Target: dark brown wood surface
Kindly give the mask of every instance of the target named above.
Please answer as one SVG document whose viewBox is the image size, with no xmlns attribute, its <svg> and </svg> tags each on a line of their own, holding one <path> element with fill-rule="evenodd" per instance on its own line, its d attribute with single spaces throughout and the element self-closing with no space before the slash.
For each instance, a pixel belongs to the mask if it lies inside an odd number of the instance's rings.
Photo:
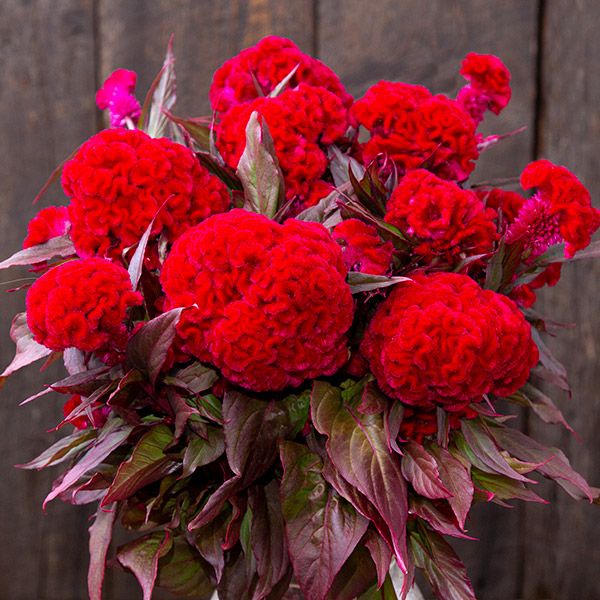
<svg viewBox="0 0 600 600">
<path fill-rule="evenodd" d="M 475 178 L 514 176 L 537 153 L 574 169 L 597 197 L 600 193 L 598 142 L 600 135 L 599 28 L 600 4 L 595 0 L 504 0 L 498 3 L 481 0 L 239 0 L 227 2 L 203 0 L 1 0 L 0 5 L 0 232 L 0 255 L 5 256 L 19 248 L 28 221 L 36 210 L 30 202 L 54 166 L 103 124 L 93 104 L 97 85 L 116 67 L 131 68 L 139 73 L 139 90 L 145 90 L 159 67 L 170 33 L 175 33 L 178 81 L 178 115 L 193 116 L 206 113 L 211 73 L 227 58 L 269 33 L 288 36 L 335 68 L 351 92 L 357 96 L 381 78 L 425 84 L 437 92 L 454 93 L 461 84 L 457 66 L 468 50 L 499 54 L 513 71 L 513 102 L 501 117 L 490 120 L 490 131 L 507 132 L 526 124 L 527 132 L 490 151 L 481 160 Z M 83 600 L 86 596 L 87 510 L 54 504 L 43 515 L 41 504 L 53 474 L 24 472 L 12 468 L 45 448 L 53 436 L 43 432 L 54 425 L 61 409 L 49 399 L 19 409 L 17 402 L 53 377 L 30 370 L 11 381 L 0 393 L 0 598 L 10 600 Z M 549 486 L 542 487 L 552 506 L 518 506 L 512 512 L 485 505 L 476 509 L 470 532 L 481 540 L 459 544 L 480 598 L 485 600 L 600 599 L 599 512 Z M 544 294 L 544 309 L 554 317 L 580 323 L 576 330 L 568 330 L 554 347 L 571 372 L 575 398 L 560 404 L 583 440 L 583 445 L 557 428 L 528 421 L 522 425 L 541 438 L 565 448 L 576 467 L 599 484 L 600 437 L 595 433 L 600 422 L 600 318 L 598 308 L 600 265 L 581 263 L 567 267 L 560 286 Z M 107 576 L 105 597 L 109 600 L 142 598 L 131 578 L 115 570 Z M 3 366 L 14 351 L 6 337 L 12 314 L 23 308 L 23 293 L 3 297 L 0 328 L 5 337 L 0 349 Z M 55 187 L 44 203 L 61 202 L 60 190 Z M 28 276 L 25 271 L 2 275 L 1 282 Z"/>
</svg>

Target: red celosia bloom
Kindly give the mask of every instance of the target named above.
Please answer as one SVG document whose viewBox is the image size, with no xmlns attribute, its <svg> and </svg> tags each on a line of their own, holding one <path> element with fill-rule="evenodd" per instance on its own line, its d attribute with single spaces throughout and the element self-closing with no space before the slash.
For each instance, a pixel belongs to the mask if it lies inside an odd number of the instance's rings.
<svg viewBox="0 0 600 600">
<path fill-rule="evenodd" d="M 390 269 L 394 248 L 392 243 L 383 241 L 379 235 L 375 227 L 357 219 L 347 219 L 336 226 L 332 233 L 332 237 L 341 246 L 345 264 L 348 270 L 378 275 L 385 275 Z"/>
<path fill-rule="evenodd" d="M 502 213 L 503 222 L 510 224 L 515 220 L 519 211 L 525 202 L 525 198 L 516 192 L 495 188 L 489 189 L 481 188 L 474 191 L 480 199 L 487 207 L 494 209 L 498 214 Z"/>
<path fill-rule="evenodd" d="M 109 352 L 122 350 L 127 339 L 127 330 L 124 322 L 129 308 L 143 303 L 141 295 L 133 291 L 128 272 L 122 267 L 105 259 L 92 258 L 69 261 L 53 268 L 41 276 L 29 289 L 26 300 L 28 324 L 35 340 L 46 347 L 57 351 L 72 347 L 88 352 L 101 351 Z"/>
<path fill-rule="evenodd" d="M 521 184 L 524 189 L 536 188 L 536 193 L 524 203 L 517 216 L 507 233 L 507 243 L 522 241 L 529 252 L 529 258 L 534 258 L 544 253 L 550 246 L 565 241 L 565 257 L 570 258 L 578 251 L 588 246 L 592 235 L 600 225 L 600 211 L 592 207 L 590 193 L 573 173 L 564 167 L 555 165 L 548 160 L 539 160 L 529 164 L 521 175 Z"/>
<path fill-rule="evenodd" d="M 464 275 L 442 272 L 428 275 L 413 275 L 413 282 L 398 284 L 379 308 L 367 329 L 361 348 L 380 386 L 387 394 L 404 402 L 425 409 L 439 405 L 450 411 L 461 409 L 470 403 L 480 401 L 484 394 L 491 393 L 502 396 L 511 394 L 524 384 L 538 359 L 538 351 L 531 337 L 530 326 L 512 301 L 504 296 L 488 290 L 483 290 L 470 278 Z"/>
<path fill-rule="evenodd" d="M 112 127 L 126 127 L 129 119 L 132 124 L 136 124 L 141 113 L 141 107 L 135 96 L 135 91 L 137 76 L 135 72 L 123 69 L 118 69 L 111 74 L 105 81 L 102 87 L 97 91 L 96 98 L 96 104 L 100 110 L 108 109 L 110 116 L 110 123 Z"/>
<path fill-rule="evenodd" d="M 340 249 L 321 225 L 289 219 L 282 226 L 260 215 L 239 210 L 212 217 L 184 234 L 174 245 L 164 264 L 161 279 L 169 307 L 197 305 L 184 312 L 178 331 L 190 351 L 201 360 L 210 362 L 219 367 L 226 378 L 244 387 L 258 391 L 276 390 L 298 385 L 306 379 L 333 373 L 347 361 L 346 333 L 352 322 L 353 304 L 349 288 L 345 281 L 346 270 Z"/>
<path fill-rule="evenodd" d="M 313 199 L 313 186 L 319 186 L 319 192 L 323 192 L 322 177 L 329 165 L 323 146 L 331 144 L 344 135 L 348 127 L 348 112 L 338 97 L 325 89 L 301 84 L 296 88 L 286 91 L 276 98 L 260 98 L 242 105 L 235 106 L 224 115 L 217 127 L 217 145 L 227 163 L 235 169 L 246 146 L 245 128 L 252 112 L 256 111 L 261 114 L 268 126 L 273 139 L 277 156 L 285 181 L 287 198 L 300 197 L 304 206 L 315 203 L 306 199 Z"/>
<path fill-rule="evenodd" d="M 371 139 L 362 146 L 363 162 L 370 162 L 382 154 L 389 156 L 397 165 L 407 170 L 425 167 L 445 179 L 462 181 L 468 177 L 479 154 L 477 147 L 476 124 L 459 103 L 442 95 L 434 96 L 423 86 L 381 81 L 367 90 L 366 94 L 352 106 L 352 114 L 371 134 Z"/>
<path fill-rule="evenodd" d="M 44 243 L 55 237 L 64 235 L 69 231 L 70 225 L 68 215 L 67 208 L 62 206 L 51 206 L 41 210 L 28 224 L 28 233 L 23 243 L 23 248 L 27 248 Z"/>
<path fill-rule="evenodd" d="M 436 410 L 431 410 L 425 411 L 421 410 L 417 410 L 413 407 L 405 407 L 399 433 L 399 437 L 404 441 L 413 440 L 422 445 L 425 438 L 431 437 L 437 434 L 438 428 Z M 473 409 L 467 406 L 457 412 L 449 413 L 448 424 L 450 430 L 459 429 L 460 425 L 461 419 L 472 419 L 477 417 L 479 413 Z"/>
<path fill-rule="evenodd" d="M 385 221 L 397 227 L 411 237 L 416 244 L 414 252 L 429 262 L 437 256 L 451 263 L 461 256 L 486 253 L 492 250 L 493 243 L 497 237 L 496 227 L 494 221 L 496 214 L 493 209 L 486 209 L 475 193 L 468 190 L 464 190 L 454 183 L 443 180 L 425 170 L 419 169 L 407 173 L 394 190 L 388 203 Z"/>
<path fill-rule="evenodd" d="M 556 285 L 560 279 L 562 263 L 553 263 L 547 267 L 544 271 L 529 283 L 515 287 L 510 294 L 511 298 L 518 304 L 526 308 L 533 306 L 537 299 L 535 291 L 545 286 L 552 287 Z"/>
<path fill-rule="evenodd" d="M 82 397 L 79 395 L 72 395 L 63 406 L 63 415 L 68 422 L 78 429 L 85 429 L 91 426 L 97 428 L 101 428 L 105 423 L 109 412 L 108 407 L 104 407 L 98 402 L 93 403 L 91 409 L 91 419 L 85 412 L 68 420 L 69 415 L 82 403 Z"/>
<path fill-rule="evenodd" d="M 249 102 L 261 96 L 268 96 L 280 82 L 288 76 L 292 70 L 297 69 L 287 85 L 292 89 L 303 82 L 315 87 L 325 88 L 340 98 L 343 104 L 348 108 L 352 103 L 352 98 L 347 92 L 335 73 L 320 61 L 302 52 L 291 40 L 275 36 L 264 37 L 257 45 L 246 49 L 227 61 L 215 72 L 209 93 L 209 97 L 213 110 L 221 112 L 241 103 Z"/>
<path fill-rule="evenodd" d="M 511 97 L 510 78 L 510 71 L 498 57 L 492 55 L 469 53 L 463 61 L 460 72 L 470 83 L 461 89 L 457 97 L 457 101 L 462 104 L 477 123 L 481 121 L 486 110 L 490 110 L 495 114 L 499 114 L 509 102 Z"/>
<path fill-rule="evenodd" d="M 69 214 L 72 225 L 71 235 L 78 254 L 83 257 L 98 255 L 119 258 L 123 249 L 136 244 L 165 201 L 166 205 L 157 216 L 153 229 L 154 235 L 163 232 L 171 242 L 187 229 L 213 214 L 227 210 L 230 203 L 229 192 L 224 184 L 200 165 L 190 150 L 165 138 L 155 139 L 138 130 L 111 129 L 102 131 L 83 144 L 73 159 L 67 162 L 63 171 L 62 182 L 65 192 L 71 199 Z"/>
</svg>

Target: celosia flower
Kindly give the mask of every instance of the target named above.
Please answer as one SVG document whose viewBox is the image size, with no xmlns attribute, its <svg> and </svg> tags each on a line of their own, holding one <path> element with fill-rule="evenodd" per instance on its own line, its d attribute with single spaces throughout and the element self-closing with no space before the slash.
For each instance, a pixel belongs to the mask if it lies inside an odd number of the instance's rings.
<svg viewBox="0 0 600 600">
<path fill-rule="evenodd" d="M 497 213 L 502 214 L 502 218 L 504 222 L 510 224 L 515 220 L 519 211 L 526 199 L 517 192 L 495 188 L 489 189 L 481 188 L 474 191 L 486 207 L 494 209 Z"/>
<path fill-rule="evenodd" d="M 362 156 L 365 163 L 372 161 L 382 154 L 387 155 L 400 167 L 406 170 L 425 167 L 445 179 L 461 181 L 467 178 L 474 168 L 474 162 L 478 157 L 476 124 L 459 103 L 442 95 L 434 96 L 423 86 L 381 81 L 368 89 L 364 96 L 352 106 L 352 115 L 371 133 L 371 138 L 362 146 Z"/>
<path fill-rule="evenodd" d="M 63 206 L 51 206 L 41 210 L 28 224 L 28 233 L 23 243 L 23 248 L 28 248 L 48 242 L 52 238 L 65 235 L 69 231 L 70 225 L 67 208 Z"/>
<path fill-rule="evenodd" d="M 491 393 L 501 396 L 510 395 L 524 384 L 538 359 L 538 350 L 531 337 L 530 326 L 512 300 L 489 290 L 483 290 L 470 278 L 464 275 L 441 273 L 412 276 L 413 281 L 397 285 L 386 300 L 381 304 L 366 331 L 360 350 L 367 359 L 380 387 L 390 396 L 425 410 L 439 405 L 450 411 L 461 410 L 470 403 L 481 401 L 484 394 Z"/>
<path fill-rule="evenodd" d="M 324 147 L 333 143 L 344 135 L 348 127 L 348 112 L 338 97 L 323 88 L 315 88 L 301 83 L 297 88 L 286 91 L 276 98 L 262 98 L 231 108 L 217 126 L 217 145 L 225 160 L 231 167 L 236 168 L 246 145 L 245 128 L 252 112 L 257 111 L 265 121 L 273 138 L 276 154 L 284 177 L 287 199 L 298 197 L 302 208 L 314 203 L 313 187 L 318 185 L 320 193 L 324 192 L 321 179 L 327 168 L 328 162 Z"/>
<path fill-rule="evenodd" d="M 51 269 L 40 277 L 30 288 L 27 295 L 27 322 L 35 340 L 48 348 L 58 351 L 73 347 L 86 352 L 109 352 L 123 350 L 127 337 L 127 330 L 124 323 L 129 308 L 143 303 L 141 295 L 133 291 L 128 273 L 124 268 L 105 259 L 92 258 L 69 261 Z"/>
<path fill-rule="evenodd" d="M 497 235 L 494 219 L 497 213 L 492 209 L 486 209 L 475 193 L 461 188 L 454 183 L 443 180 L 425 170 L 419 169 L 407 173 L 394 190 L 388 203 L 385 221 L 395 226 L 412 238 L 416 245 L 414 253 L 429 262 L 438 257 L 450 263 L 462 257 L 491 251 Z"/>
<path fill-rule="evenodd" d="M 141 114 L 141 107 L 135 96 L 135 91 L 137 76 L 135 72 L 123 69 L 118 69 L 111 74 L 105 81 L 103 85 L 96 93 L 96 104 L 100 110 L 108 109 L 110 116 L 110 123 L 112 127 L 127 127 L 128 121 L 132 124 L 136 124 Z"/>
<path fill-rule="evenodd" d="M 266 96 L 295 69 L 294 73 L 288 83 L 289 88 L 294 88 L 301 83 L 326 89 L 336 95 L 347 108 L 351 105 L 353 99 L 347 92 L 335 73 L 320 61 L 302 52 L 291 40 L 275 36 L 270 36 L 264 38 L 254 46 L 244 50 L 224 63 L 215 73 L 209 93 L 209 97 L 213 110 L 220 112 L 225 111 L 236 105 L 251 101 L 259 97 Z"/>
<path fill-rule="evenodd" d="M 539 160 L 529 164 L 521 175 L 521 184 L 524 189 L 536 188 L 536 193 L 522 205 L 514 222 L 508 230 L 506 239 L 507 243 L 522 242 L 531 259 L 543 254 L 550 246 L 565 241 L 565 257 L 570 258 L 578 251 L 588 246 L 591 240 L 591 235 L 600 227 L 600 211 L 592 207 L 589 192 L 574 174 L 564 167 L 555 165 L 548 160 Z"/>
<path fill-rule="evenodd" d="M 154 217 L 158 214 L 153 227 L 153 234 L 163 233 L 171 242 L 187 229 L 215 213 L 225 211 L 230 205 L 229 192 L 223 183 L 201 166 L 190 150 L 165 138 L 155 139 L 138 130 L 113 129 L 102 131 L 83 144 L 74 157 L 64 165 L 62 179 L 63 189 L 70 198 L 69 215 L 72 225 L 71 236 L 78 254 L 83 257 L 98 255 L 120 258 L 122 250 L 137 243 Z"/>
<path fill-rule="evenodd" d="M 437 415 L 435 410 L 418 410 L 413 407 L 405 407 L 399 433 L 399 437 L 404 441 L 413 441 L 422 444 L 425 439 L 436 435 L 438 430 Z M 460 423 L 462 419 L 472 419 L 477 417 L 479 413 L 468 406 L 456 412 L 448 413 L 448 426 L 450 430 L 460 429 Z"/>
<path fill-rule="evenodd" d="M 469 113 L 477 124 L 482 120 L 487 109 L 495 114 L 499 114 L 509 102 L 511 97 L 510 78 L 510 71 L 498 57 L 492 55 L 469 53 L 462 62 L 460 73 L 470 82 L 458 92 L 457 100 Z"/>
<path fill-rule="evenodd" d="M 184 312 L 177 331 L 187 347 L 200 360 L 210 362 L 219 368 L 228 380 L 255 391 L 277 390 L 298 385 L 306 379 L 333 373 L 347 361 L 346 333 L 352 323 L 353 303 L 349 288 L 345 281 L 346 270 L 340 248 L 321 225 L 289 219 L 282 226 L 260 215 L 236 209 L 224 214 L 212 217 L 183 235 L 174 245 L 164 264 L 161 279 L 169 307 L 196 305 Z"/>
<path fill-rule="evenodd" d="M 357 219 L 347 219 L 336 226 L 332 233 L 333 239 L 341 246 L 345 265 L 348 270 L 379 275 L 385 275 L 390 269 L 394 248 L 392 242 L 384 242 L 379 235 L 375 227 Z"/>
<path fill-rule="evenodd" d="M 109 410 L 108 407 L 104 407 L 98 402 L 94 402 L 91 407 L 92 411 L 90 416 L 85 412 L 68 420 L 69 415 L 82 403 L 82 397 L 79 395 L 72 395 L 63 406 L 63 416 L 71 425 L 80 430 L 90 428 L 88 427 L 100 428 L 104 425 L 107 419 Z"/>
<path fill-rule="evenodd" d="M 519 305 L 525 308 L 529 308 L 536 302 L 537 298 L 535 291 L 545 286 L 552 287 L 556 285 L 560 279 L 562 263 L 554 263 L 550 265 L 535 278 L 530 283 L 521 285 L 514 288 L 509 296 Z"/>
</svg>

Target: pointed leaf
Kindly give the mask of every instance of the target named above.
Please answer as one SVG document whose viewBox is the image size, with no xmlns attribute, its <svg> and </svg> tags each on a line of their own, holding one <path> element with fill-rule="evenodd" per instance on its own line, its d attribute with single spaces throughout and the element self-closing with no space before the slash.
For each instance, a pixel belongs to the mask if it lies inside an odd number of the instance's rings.
<svg viewBox="0 0 600 600">
<path fill-rule="evenodd" d="M 210 147 L 211 126 L 209 120 L 205 118 L 194 118 L 186 119 L 175 116 L 167 110 L 163 109 L 163 113 L 172 121 L 188 133 L 197 145 L 197 147 L 204 151 L 209 151 Z"/>
<path fill-rule="evenodd" d="M 547 504 L 548 502 L 530 490 L 522 483 L 501 475 L 497 475 L 486 473 L 475 468 L 471 470 L 473 482 L 477 488 L 491 493 L 495 497 L 501 500 L 507 500 L 516 499 Z"/>
<path fill-rule="evenodd" d="M 406 281 L 411 281 L 410 278 L 398 276 L 392 277 L 381 275 L 375 275 L 358 272 L 348 272 L 347 281 L 351 289 L 352 294 L 355 294 L 370 291 L 387 287 Z"/>
<path fill-rule="evenodd" d="M 238 163 L 237 174 L 243 186 L 246 200 L 244 209 L 258 213 L 273 218 L 277 212 L 283 197 L 284 188 L 283 179 L 267 124 L 257 112 L 252 112 L 246 127 L 246 147 Z"/>
<path fill-rule="evenodd" d="M 174 308 L 145 323 L 131 338 L 127 350 L 127 357 L 132 366 L 149 375 L 150 380 L 154 385 L 168 354 L 176 334 L 176 328 L 184 308 Z"/>
<path fill-rule="evenodd" d="M 404 569 L 406 565 L 406 546 L 405 533 L 408 508 L 406 484 L 401 472 L 400 462 L 397 456 L 388 450 L 382 415 L 362 415 L 352 412 L 348 407 L 343 405 L 339 390 L 324 382 L 317 381 L 314 385 L 311 400 L 311 409 L 313 424 L 320 433 L 327 436 L 327 451 L 333 463 L 343 478 L 359 490 L 378 510 L 391 532 L 395 556 Z"/>
<path fill-rule="evenodd" d="M 75 249 L 69 235 L 65 235 L 52 238 L 45 243 L 21 250 L 11 256 L 0 263 L 0 270 L 15 266 L 19 266 L 34 265 L 41 262 L 48 261 L 56 257 L 64 258 L 75 255 Z"/>
<path fill-rule="evenodd" d="M 19 313 L 14 318 L 10 330 L 10 336 L 16 345 L 16 351 L 13 359 L 0 376 L 0 383 L 8 376 L 22 368 L 34 362 L 51 354 L 51 350 L 37 343 L 28 327 L 26 313 Z"/>
<path fill-rule="evenodd" d="M 137 539 L 121 547 L 117 553 L 117 559 L 124 567 L 131 570 L 138 581 L 143 592 L 143 600 L 151 600 L 157 574 L 159 559 L 166 555 L 170 551 L 172 544 L 169 531 L 161 531 Z"/>
<path fill-rule="evenodd" d="M 173 51 L 173 35 L 169 41 L 163 66 L 159 75 L 158 81 L 152 95 L 152 99 L 148 111 L 145 101 L 139 123 L 139 126 L 143 128 L 149 136 L 156 138 L 164 136 L 169 122 L 165 112 L 171 110 L 176 102 L 176 96 L 175 57 Z M 147 127 L 145 124 L 146 111 L 147 109 L 148 118 Z"/>
<path fill-rule="evenodd" d="M 354 600 L 371 587 L 374 581 L 374 567 L 369 552 L 362 546 L 358 546 L 346 562 L 336 577 L 327 596 L 327 600 Z M 389 596 L 387 600 L 393 600 Z"/>
<path fill-rule="evenodd" d="M 362 179 L 365 174 L 365 168 L 355 159 L 349 155 L 343 153 L 335 144 L 328 147 L 328 154 L 330 161 L 329 167 L 335 184 L 338 187 L 349 181 L 349 172 L 351 169 L 356 179 Z"/>
<path fill-rule="evenodd" d="M 112 537 L 113 527 L 117 512 L 116 505 L 112 504 L 104 509 L 99 506 L 93 523 L 89 529 L 89 551 L 90 559 L 87 582 L 88 582 L 88 592 L 90 600 L 102 600 L 102 586 L 104 577 L 106 562 L 106 558 Z"/>
<path fill-rule="evenodd" d="M 297 63 L 292 69 L 273 89 L 268 96 L 270 98 L 274 98 L 280 95 L 287 87 L 290 81 L 295 74 L 299 67 L 301 63 Z"/>
<path fill-rule="evenodd" d="M 573 433 L 575 432 L 565 419 L 563 414 L 549 397 L 540 390 L 531 384 L 527 383 L 522 389 L 522 394 L 528 404 L 531 408 L 544 422 L 554 424 L 562 424 L 568 430 Z"/>
<path fill-rule="evenodd" d="M 49 466 L 53 466 L 61 463 L 91 445 L 96 436 L 96 430 L 88 429 L 90 430 L 78 430 L 70 435 L 60 439 L 34 459 L 24 464 L 17 465 L 18 468 L 25 469 L 35 469 L 40 470 Z"/>
<path fill-rule="evenodd" d="M 392 553 L 390 548 L 386 541 L 376 532 L 372 529 L 369 529 L 364 537 L 362 542 L 369 551 L 377 572 L 377 586 L 381 587 L 386 579 L 392 560 Z"/>
<path fill-rule="evenodd" d="M 335 577 L 366 531 L 368 522 L 330 488 L 321 474 L 322 464 L 320 458 L 305 446 L 291 442 L 281 442 L 281 459 L 284 471 L 281 487 L 282 511 L 289 544 L 289 551 L 296 578 L 305 596 L 315 600 L 325 599 Z"/>
<path fill-rule="evenodd" d="M 447 502 L 431 502 L 424 498 L 418 497 L 411 497 L 409 501 L 409 513 L 415 515 L 428 522 L 432 529 L 443 535 L 449 535 L 460 538 L 473 540 L 474 538 L 465 534 L 459 527 L 456 518 Z"/>
<path fill-rule="evenodd" d="M 423 446 L 413 441 L 410 441 L 403 446 L 404 455 L 402 459 L 402 472 L 405 478 L 410 482 L 417 493 L 431 499 L 448 498 L 452 495 L 444 486 L 440 478 L 437 462 L 434 457 L 427 452 Z"/>
<path fill-rule="evenodd" d="M 169 428 L 164 425 L 158 425 L 151 428 L 136 444 L 129 459 L 122 463 L 119 467 L 116 475 L 103 501 L 103 505 L 126 499 L 145 486 L 164 477 L 178 468 L 179 464 L 166 456 L 164 450 L 172 441 L 173 435 Z"/>
<path fill-rule="evenodd" d="M 183 459 L 183 468 L 182 477 L 188 477 L 198 468 L 211 463 L 218 459 L 223 453 L 225 448 L 223 431 L 219 428 L 209 426 L 207 429 L 207 438 L 205 439 L 197 435 L 192 435 L 186 448 Z"/>
<path fill-rule="evenodd" d="M 209 389 L 219 378 L 218 372 L 198 362 L 195 362 L 190 365 L 176 372 L 175 375 L 165 377 L 165 383 L 181 387 L 190 393 L 196 395 Z"/>
</svg>

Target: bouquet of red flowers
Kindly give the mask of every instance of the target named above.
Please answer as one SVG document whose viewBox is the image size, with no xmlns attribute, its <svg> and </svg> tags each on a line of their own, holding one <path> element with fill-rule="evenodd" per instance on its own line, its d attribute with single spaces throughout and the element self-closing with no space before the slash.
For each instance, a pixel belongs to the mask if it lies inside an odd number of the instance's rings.
<svg viewBox="0 0 600 600">
<path fill-rule="evenodd" d="M 96 95 L 99 108 L 108 110 L 111 126 L 86 141 L 56 171 L 69 204 L 44 208 L 31 222 L 22 249 L 0 266 L 29 265 L 36 280 L 27 288 L 26 311 L 16 316 L 10 333 L 18 351 L 1 378 L 37 360 L 63 360 L 67 375 L 25 402 L 49 393 L 63 394 L 65 436 L 22 468 L 39 469 L 61 464 L 64 469 L 46 499 L 98 506 L 90 531 L 89 595 L 99 600 L 113 529 L 117 521 L 133 535 L 116 553 L 116 562 L 135 574 L 148 600 L 156 585 L 188 598 L 257 599 L 341 600 L 406 597 L 418 570 L 422 570 L 439 599 L 473 599 L 475 591 L 446 536 L 467 538 L 466 520 L 473 502 L 545 501 L 534 492 L 535 474 L 555 480 L 572 497 L 593 502 L 598 496 L 557 448 L 546 448 L 510 425 L 511 406 L 528 408 L 545 421 L 569 426 L 546 392 L 549 385 L 569 390 L 565 372 L 543 341 L 558 328 L 535 311 L 536 289 L 558 283 L 562 262 L 600 254 L 591 237 L 600 223 L 585 186 L 567 169 L 542 159 L 527 165 L 519 178 L 523 192 L 468 181 L 479 156 L 510 134 L 483 136 L 477 129 L 488 110 L 497 115 L 510 101 L 509 69 L 495 56 L 468 54 L 460 69 L 466 83 L 453 99 L 413 84 L 380 81 L 355 101 L 332 70 L 283 38 L 269 37 L 227 61 L 215 72 L 210 93 L 212 118 L 184 118 L 174 115 L 175 73 L 171 49 L 142 106 L 135 96 L 136 74 L 125 70 L 114 71 Z M 402 590 L 395 591 L 389 570 L 394 562 L 404 575 Z"/>
</svg>

